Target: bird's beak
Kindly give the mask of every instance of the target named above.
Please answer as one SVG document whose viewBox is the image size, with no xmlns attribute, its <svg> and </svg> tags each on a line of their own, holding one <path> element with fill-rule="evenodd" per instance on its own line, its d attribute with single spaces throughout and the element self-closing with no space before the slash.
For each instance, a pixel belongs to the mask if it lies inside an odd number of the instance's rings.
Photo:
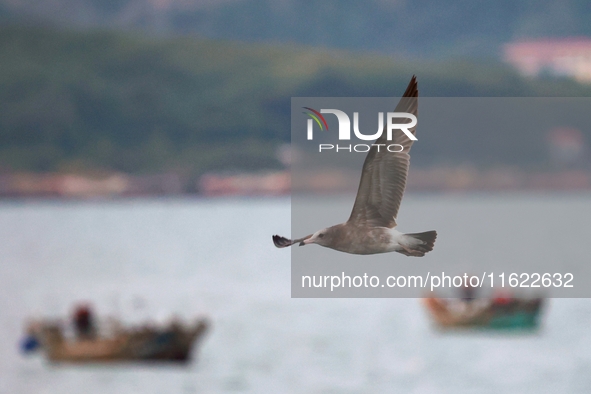
<svg viewBox="0 0 591 394">
<path fill-rule="evenodd" d="M 309 244 L 314 243 L 314 242 L 311 237 L 312 236 L 310 236 L 299 243 L 299 246 L 303 246 Z"/>
</svg>

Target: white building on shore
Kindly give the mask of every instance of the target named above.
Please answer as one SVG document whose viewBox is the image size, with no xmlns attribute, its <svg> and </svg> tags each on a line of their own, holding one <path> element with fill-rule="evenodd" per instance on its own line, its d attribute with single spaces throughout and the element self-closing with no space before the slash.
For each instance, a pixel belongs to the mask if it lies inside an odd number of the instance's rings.
<svg viewBox="0 0 591 394">
<path fill-rule="evenodd" d="M 536 77 L 545 74 L 549 75 L 571 77 L 582 83 L 591 83 L 591 38 L 566 38 L 564 39 L 551 39 L 522 41 L 506 44 L 504 48 L 504 60 L 515 67 L 525 76 Z"/>
</svg>

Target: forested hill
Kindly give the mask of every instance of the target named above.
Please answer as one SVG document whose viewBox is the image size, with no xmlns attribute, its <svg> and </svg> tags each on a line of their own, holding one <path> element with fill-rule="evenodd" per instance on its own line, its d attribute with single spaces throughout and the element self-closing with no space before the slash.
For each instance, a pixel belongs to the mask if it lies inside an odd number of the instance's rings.
<svg viewBox="0 0 591 394">
<path fill-rule="evenodd" d="M 465 61 L 431 62 L 410 62 L 363 52 L 352 52 L 293 46 L 260 45 L 182 37 L 157 38 L 133 33 L 61 30 L 48 27 L 0 27 L 0 171 L 83 171 L 91 169 L 116 170 L 137 173 L 176 171 L 193 174 L 212 169 L 254 169 L 279 167 L 274 151 L 278 145 L 289 141 L 289 106 L 291 96 L 390 96 L 400 94 L 412 74 L 418 74 L 423 96 L 590 96 L 591 89 L 568 80 L 531 81 L 521 78 L 509 68 L 497 63 L 476 63 Z M 444 145 L 438 151 L 445 153 Z"/>
<path fill-rule="evenodd" d="M 204 37 L 259 42 L 292 42 L 307 45 L 356 50 L 367 50 L 432 58 L 464 56 L 498 57 L 501 45 L 509 41 L 522 38 L 578 36 L 591 36 L 591 8 L 586 0 L 506 0 L 486 1 L 454 0 L 368 0 L 364 1 L 344 0 L 219 0 L 197 1 L 175 0 L 40 0 L 34 1 L 0 0 L 0 5 L 27 18 L 86 27 L 90 26 L 123 29 L 143 29 L 154 34 L 166 33 L 199 35 Z"/>
</svg>

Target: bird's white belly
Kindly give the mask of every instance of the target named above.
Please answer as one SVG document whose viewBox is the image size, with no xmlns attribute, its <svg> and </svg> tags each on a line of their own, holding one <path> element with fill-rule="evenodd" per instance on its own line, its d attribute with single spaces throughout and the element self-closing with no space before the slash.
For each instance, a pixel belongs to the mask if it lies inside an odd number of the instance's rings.
<svg viewBox="0 0 591 394">
<path fill-rule="evenodd" d="M 374 250 L 377 250 L 373 253 L 378 253 L 399 252 L 408 248 L 412 248 L 416 242 L 413 238 L 406 235 L 407 234 L 402 233 L 394 228 L 390 229 L 388 228 L 384 228 L 382 239 L 387 240 L 387 242 L 385 242 L 380 245 L 374 245 Z"/>
<path fill-rule="evenodd" d="M 358 242 L 353 242 L 342 245 L 335 249 L 354 254 L 370 254 L 385 253 L 402 250 L 404 248 L 400 245 L 405 242 L 405 235 L 396 230 L 383 227 L 379 228 L 375 228 L 368 231 L 364 229 L 363 233 L 358 233 L 353 238 Z"/>
<path fill-rule="evenodd" d="M 398 251 L 402 249 L 403 249 L 401 245 L 405 245 L 405 235 L 394 228 L 390 229 L 388 229 L 388 233 L 390 237 L 389 243 L 387 244 L 387 248 L 386 252 Z"/>
</svg>

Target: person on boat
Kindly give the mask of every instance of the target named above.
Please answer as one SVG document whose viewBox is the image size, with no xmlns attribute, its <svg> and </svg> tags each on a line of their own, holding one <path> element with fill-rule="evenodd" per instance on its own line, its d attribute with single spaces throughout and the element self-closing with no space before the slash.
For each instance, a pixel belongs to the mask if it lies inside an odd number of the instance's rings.
<svg viewBox="0 0 591 394">
<path fill-rule="evenodd" d="M 505 313 L 514 309 L 517 305 L 517 299 L 515 298 L 509 293 L 505 291 L 496 291 L 493 297 L 491 306 L 493 311 L 500 313 Z"/>
<path fill-rule="evenodd" d="M 74 324 L 76 331 L 77 336 L 79 340 L 89 339 L 93 339 L 95 335 L 95 331 L 94 318 L 92 310 L 89 305 L 80 305 L 75 309 L 74 318 Z"/>
<path fill-rule="evenodd" d="M 494 296 L 493 299 L 493 304 L 496 305 L 508 305 L 512 303 L 514 299 L 513 298 L 509 293 L 501 291 L 497 291 Z"/>
<path fill-rule="evenodd" d="M 476 291 L 477 289 L 468 282 L 464 286 L 460 288 L 461 296 L 462 301 L 466 302 L 470 302 L 474 300 L 476 297 Z"/>
</svg>

